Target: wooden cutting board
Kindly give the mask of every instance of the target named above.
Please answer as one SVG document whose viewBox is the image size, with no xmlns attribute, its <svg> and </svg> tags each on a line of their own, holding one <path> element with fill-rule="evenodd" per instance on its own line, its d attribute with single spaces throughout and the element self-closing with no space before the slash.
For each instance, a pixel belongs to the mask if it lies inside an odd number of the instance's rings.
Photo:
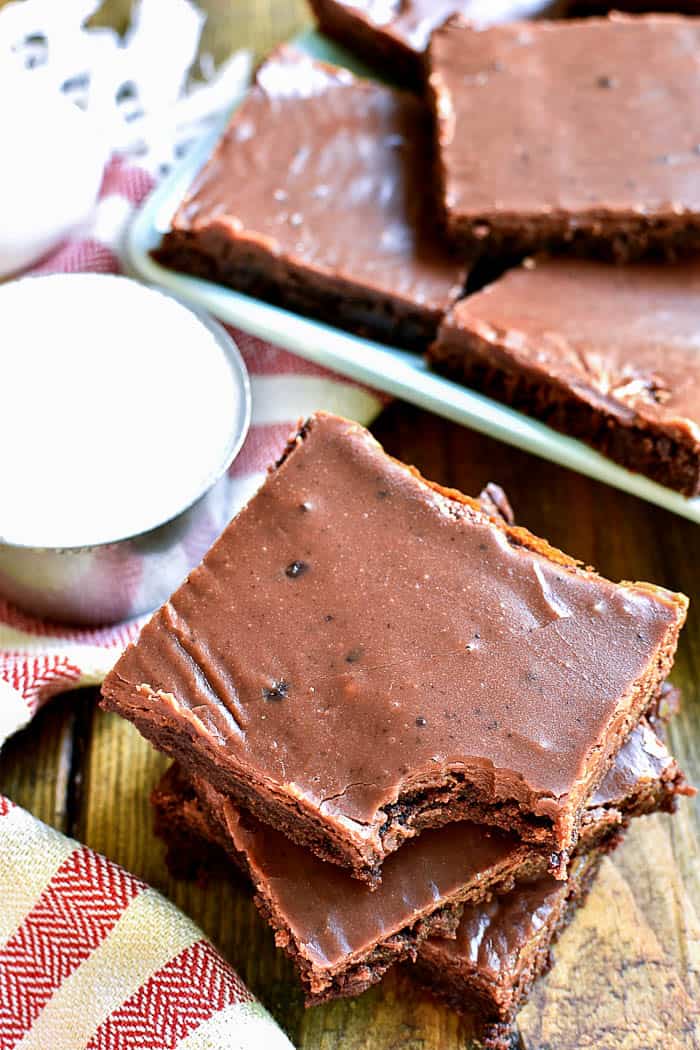
<svg viewBox="0 0 700 1050">
<path fill-rule="evenodd" d="M 95 711 L 94 694 L 86 693 L 60 698 L 42 713 L 32 729 L 11 741 L 0 759 L 0 789 L 50 823 L 88 843 L 161 889 L 202 926 L 303 1050 L 469 1050 L 473 1025 L 436 1003 L 411 980 L 407 966 L 361 997 L 305 1011 L 292 967 L 255 911 L 248 889 L 233 876 L 213 878 L 206 887 L 171 880 L 164 866 L 162 846 L 153 836 L 147 795 L 168 762 L 145 743 L 131 725 Z M 695 800 L 682 800 L 678 815 L 642 818 L 634 824 L 623 847 L 605 865 L 587 903 L 558 944 L 555 965 L 518 1018 L 522 1050 L 690 1050 L 700 1046 L 700 808 Z M 509 492 L 519 521 L 613 578 L 647 579 L 700 596 L 700 533 L 697 526 L 615 491 L 404 405 L 395 405 L 385 412 L 374 430 L 390 452 L 417 465 L 427 476 L 475 493 L 489 480 L 498 480 Z M 684 707 L 671 732 L 672 747 L 691 778 L 700 785 L 700 700 L 697 669 L 700 665 L 700 616 L 693 606 L 679 652 L 673 679 L 684 689 Z"/>
</svg>

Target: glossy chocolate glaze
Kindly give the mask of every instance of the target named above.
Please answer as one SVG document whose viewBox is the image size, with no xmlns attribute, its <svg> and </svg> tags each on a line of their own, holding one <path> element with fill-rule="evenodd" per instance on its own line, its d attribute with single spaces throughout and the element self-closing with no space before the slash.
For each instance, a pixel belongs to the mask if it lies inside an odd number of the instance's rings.
<svg viewBox="0 0 700 1050">
<path fill-rule="evenodd" d="M 368 953 L 379 943 L 415 926 L 423 916 L 460 898 L 479 900 L 488 889 L 527 872 L 543 874 L 547 861 L 510 837 L 463 821 L 422 834 L 384 862 L 382 884 L 374 893 L 337 867 L 322 862 L 272 828 L 243 813 L 198 776 L 193 782 L 199 804 L 213 821 L 211 834 L 248 870 L 276 929 L 290 932 L 297 952 L 319 972 L 338 972 Z M 460 928 L 461 943 L 450 949 L 453 955 L 467 952 L 472 961 L 493 971 L 513 970 L 517 959 L 548 910 L 569 891 L 564 883 L 541 877 L 495 901 L 466 906 L 468 914 Z M 659 809 L 683 782 L 673 759 L 645 721 L 636 727 L 591 806 L 581 846 L 585 850 L 597 847 L 609 832 L 637 812 L 640 795 L 651 788 Z M 185 798 L 188 783 L 172 768 L 157 791 L 168 801 L 174 795 L 182 817 L 201 835 L 207 824 L 187 809 Z"/>
<path fill-rule="evenodd" d="M 134 720 L 153 741 L 234 794 L 240 784 L 261 796 L 282 799 L 296 814 L 380 848 L 386 807 L 410 793 L 442 785 L 454 770 L 491 800 L 516 799 L 524 809 L 552 820 L 569 818 L 592 774 L 602 775 L 601 752 L 636 694 L 637 711 L 667 671 L 686 601 L 651 585 L 616 585 L 584 569 L 530 534 L 488 518 L 476 501 L 433 486 L 385 453 L 364 427 L 321 413 L 312 417 L 261 490 L 230 525 L 202 563 L 143 630 L 139 642 L 127 650 L 103 685 L 105 704 Z"/>
<path fill-rule="evenodd" d="M 585 852 L 572 862 L 567 880 L 563 882 L 549 877 L 531 879 L 488 901 L 465 906 L 455 939 L 433 938 L 421 949 L 421 958 L 437 969 L 435 983 L 440 984 L 440 968 L 459 974 L 467 982 L 462 991 L 467 996 L 473 982 L 473 990 L 492 997 L 497 1010 L 504 1013 L 517 1004 L 518 980 L 531 964 L 534 950 L 544 939 L 546 947 L 556 933 L 567 903 L 576 895 L 594 860 Z M 641 720 L 619 753 L 614 764 L 589 802 L 583 821 L 583 845 L 595 841 L 606 826 L 613 832 L 616 825 L 624 826 L 632 816 L 674 807 L 677 795 L 695 793 L 688 786 L 673 757 L 646 720 Z"/>
<path fill-rule="evenodd" d="M 432 161 L 427 114 L 416 98 L 355 77 L 346 70 L 320 63 L 287 47 L 281 47 L 261 66 L 249 95 L 235 113 L 218 147 L 195 181 L 173 221 L 173 230 L 220 236 L 235 242 L 238 252 L 247 245 L 265 254 L 271 280 L 281 265 L 290 265 L 338 281 L 339 293 L 358 296 L 363 289 L 388 295 L 441 311 L 462 292 L 465 268 L 451 259 L 439 236 L 426 191 Z"/>
<path fill-rule="evenodd" d="M 569 917 L 568 906 L 575 907 L 577 895 L 595 873 L 599 858 L 595 853 L 577 858 L 566 883 L 548 877 L 522 883 L 509 893 L 493 897 L 485 903 L 465 906 L 455 939 L 431 938 L 419 950 L 418 975 L 439 993 L 445 994 L 456 1005 L 458 996 L 465 1008 L 479 1004 L 490 1019 L 510 1020 L 523 995 L 527 994 L 532 981 L 548 966 L 550 946 Z"/>
<path fill-rule="evenodd" d="M 672 793 L 685 794 L 694 792 L 687 785 L 674 759 L 649 723 L 644 719 L 635 729 L 618 755 L 615 762 L 588 803 L 587 810 L 589 814 L 601 807 L 623 811 L 625 806 L 636 804 L 649 789 L 659 785 L 667 785 Z"/>
<path fill-rule="evenodd" d="M 654 424 L 676 438 L 700 447 L 700 263 L 690 262 L 668 266 L 636 264 L 620 268 L 584 260 L 542 259 L 512 270 L 480 292 L 459 302 L 446 319 L 438 341 L 449 340 L 459 332 L 472 333 L 523 370 L 554 378 L 592 406 L 613 414 L 625 425 Z"/>
<path fill-rule="evenodd" d="M 336 0 L 336 5 L 356 14 L 376 29 L 388 34 L 416 53 L 421 53 L 426 49 L 433 31 L 451 16 L 458 14 L 482 26 L 537 16 L 548 12 L 556 6 L 553 0 Z"/>
<path fill-rule="evenodd" d="M 440 122 L 441 159 L 446 208 L 450 214 L 466 217 L 537 217 L 548 222 L 563 214 L 606 217 L 623 214 L 666 217 L 673 223 L 700 211 L 700 112 L 696 103 L 700 87 L 700 23 L 695 19 L 670 16 L 618 17 L 611 19 L 518 23 L 477 31 L 455 19 L 433 34 L 430 51 L 431 81 Z"/>
<path fill-rule="evenodd" d="M 194 786 L 228 838 L 228 846 L 240 854 L 256 888 L 266 904 L 275 927 L 290 931 L 297 951 L 319 971 L 341 970 L 386 940 L 414 926 L 422 918 L 451 903 L 471 897 L 482 898 L 491 887 L 504 883 L 526 869 L 543 871 L 547 861 L 507 835 L 462 822 L 427 832 L 406 845 L 385 862 L 381 886 L 374 892 L 336 866 L 319 860 L 278 832 L 247 816 L 197 778 Z"/>
</svg>

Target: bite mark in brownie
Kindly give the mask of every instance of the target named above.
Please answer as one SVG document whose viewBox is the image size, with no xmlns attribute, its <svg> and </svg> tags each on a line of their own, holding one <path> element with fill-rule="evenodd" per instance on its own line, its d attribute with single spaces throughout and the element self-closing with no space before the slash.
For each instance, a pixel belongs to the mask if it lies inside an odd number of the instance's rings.
<svg viewBox="0 0 700 1050">
<path fill-rule="evenodd" d="M 345 70 L 316 61 L 288 47 L 281 47 L 259 69 L 252 89 L 233 117 L 213 155 L 196 178 L 155 255 L 165 265 L 230 286 L 363 335 L 411 348 L 424 349 L 445 310 L 460 295 L 466 280 L 465 266 L 453 258 L 438 231 L 431 195 L 425 193 L 432 165 L 428 112 L 417 98 L 356 77 Z"/>
<path fill-rule="evenodd" d="M 542 16 L 555 17 L 566 5 L 559 0 L 394 0 L 389 4 L 384 0 L 310 0 L 310 5 L 322 31 L 373 65 L 388 79 L 422 89 L 426 73 L 425 57 L 431 33 L 450 16 L 458 14 L 483 26 L 517 19 Z"/>
<path fill-rule="evenodd" d="M 427 357 L 435 369 L 536 417 L 568 435 L 579 438 L 622 465 L 691 497 L 700 494 L 700 375 L 697 340 L 700 323 L 700 265 L 696 261 L 666 266 L 641 264 L 619 267 L 583 260 L 554 258 L 531 260 L 455 306 L 443 322 Z"/>
<path fill-rule="evenodd" d="M 359 425 L 319 412 L 306 423 L 266 482 L 172 598 L 153 617 L 104 681 L 103 705 L 131 720 L 153 743 L 217 789 L 324 858 L 376 883 L 385 858 L 421 829 L 464 818 L 501 827 L 558 856 L 574 847 L 584 805 L 666 677 L 686 612 L 687 599 L 648 584 L 612 584 L 526 531 L 486 515 L 477 501 L 427 482 L 417 472 L 386 455 L 372 436 Z"/>
<path fill-rule="evenodd" d="M 471 255 L 480 244 L 482 253 L 506 258 L 555 247 L 627 261 L 647 255 L 669 258 L 696 253 L 700 247 L 700 121 L 696 101 L 700 85 L 700 22 L 679 16 L 616 16 L 605 19 L 515 23 L 478 31 L 456 17 L 434 33 L 429 50 L 429 91 L 435 119 L 438 154 L 436 172 L 445 223 L 452 240 Z"/>
<path fill-rule="evenodd" d="M 648 719 L 643 719 L 635 729 L 588 805 L 582 820 L 581 848 L 572 862 L 565 882 L 549 877 L 534 879 L 482 904 L 465 906 L 455 939 L 436 938 L 426 941 L 420 948 L 415 976 L 455 1009 L 473 1008 L 476 1003 L 484 1021 L 484 1045 L 496 1048 L 507 1038 L 515 1013 L 527 999 L 535 980 L 551 966 L 551 947 L 584 898 L 596 873 L 601 855 L 617 847 L 632 818 L 660 811 L 675 812 L 679 796 L 695 794 L 660 736 L 667 720 L 678 710 L 679 691 L 665 682 Z"/>
<path fill-rule="evenodd" d="M 385 861 L 382 884 L 374 893 L 346 873 L 313 857 L 280 833 L 240 810 L 198 777 L 192 782 L 174 765 L 153 792 L 158 832 L 175 844 L 189 843 L 186 852 L 202 857 L 201 840 L 217 843 L 251 877 L 257 893 L 256 904 L 275 930 L 277 943 L 296 961 L 310 1003 L 358 993 L 379 979 L 393 962 L 413 957 L 427 936 L 454 936 L 463 904 L 492 921 L 502 906 L 483 903 L 492 892 L 511 891 L 514 881 L 544 879 L 547 859 L 511 837 L 470 824 L 456 824 L 427 832 Z M 676 795 L 688 790 L 677 765 L 645 721 L 635 729 L 586 814 L 579 849 L 589 854 L 611 848 L 630 817 L 661 808 L 672 808 Z M 170 858 L 182 869 L 182 857 L 171 850 Z"/>
</svg>

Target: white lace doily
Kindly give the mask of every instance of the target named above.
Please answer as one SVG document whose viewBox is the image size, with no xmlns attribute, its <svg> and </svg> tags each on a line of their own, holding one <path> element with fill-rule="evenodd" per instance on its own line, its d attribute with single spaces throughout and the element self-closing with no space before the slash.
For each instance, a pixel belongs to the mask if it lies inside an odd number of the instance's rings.
<svg viewBox="0 0 700 1050">
<path fill-rule="evenodd" d="M 85 25 L 101 5 L 99 0 L 17 0 L 0 9 L 0 86 L 4 93 L 16 91 L 18 99 L 29 77 L 33 88 L 66 96 L 90 114 L 111 149 L 127 154 L 156 175 L 162 173 L 205 128 L 244 91 L 250 78 L 251 60 L 249 53 L 239 50 L 215 70 L 210 56 L 197 57 L 205 15 L 191 0 L 139 0 L 134 5 L 131 27 L 123 38 L 112 29 Z"/>
</svg>

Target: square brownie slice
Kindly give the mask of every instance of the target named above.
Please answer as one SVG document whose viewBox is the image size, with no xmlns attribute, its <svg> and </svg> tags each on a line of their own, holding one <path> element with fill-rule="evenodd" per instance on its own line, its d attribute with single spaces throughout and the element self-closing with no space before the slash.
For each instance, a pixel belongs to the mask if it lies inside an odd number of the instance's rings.
<svg viewBox="0 0 700 1050">
<path fill-rule="evenodd" d="M 304 424 L 259 492 L 230 524 L 202 562 L 144 628 L 103 683 L 103 705 L 131 720 L 153 744 L 321 857 L 350 868 L 358 877 L 376 881 L 384 859 L 407 839 L 426 828 L 462 818 L 502 827 L 552 853 L 557 867 L 575 842 L 584 805 L 668 674 L 688 600 L 651 584 L 612 584 L 528 532 L 486 514 L 478 501 L 427 482 L 415 470 L 389 457 L 364 427 L 320 412 Z"/>
<path fill-rule="evenodd" d="M 322 31 L 378 68 L 387 79 L 422 89 L 426 73 L 425 57 L 432 32 L 452 15 L 458 14 L 483 26 L 519 19 L 544 16 L 553 17 L 567 6 L 562 0 L 411 0 L 410 4 L 401 0 L 342 0 L 310 0 L 310 5 Z"/>
<path fill-rule="evenodd" d="M 581 439 L 624 466 L 691 497 L 700 494 L 700 377 L 697 336 L 700 325 L 700 264 L 694 262 L 665 266 L 637 264 L 621 268 L 584 260 L 532 260 L 457 304 L 445 319 L 428 354 L 431 364 L 440 371 L 534 416 L 569 435 Z"/>
<path fill-rule="evenodd" d="M 346 70 L 320 63 L 288 47 L 281 47 L 260 68 L 250 93 L 233 115 L 224 136 L 188 192 L 155 256 L 165 265 L 224 284 L 374 338 L 414 348 L 423 348 L 445 310 L 460 295 L 467 276 L 463 264 L 453 259 L 438 230 L 430 194 L 426 193 L 432 170 L 429 116 L 419 99 L 375 83 L 358 79 Z"/>
<path fill-rule="evenodd" d="M 430 92 L 436 122 L 439 154 L 437 173 L 445 220 L 452 239 L 470 254 L 479 242 L 485 252 L 505 255 L 561 246 L 626 260 L 652 253 L 668 256 L 697 251 L 700 246 L 700 113 L 696 104 L 700 86 L 700 24 L 696 19 L 670 16 L 618 16 L 607 19 L 516 23 L 480 31 L 455 18 L 433 34 L 429 52 Z"/>
<path fill-rule="evenodd" d="M 493 917 L 502 909 L 483 900 L 494 891 L 509 890 L 516 878 L 532 886 L 542 879 L 550 894 L 545 857 L 506 835 L 462 822 L 424 833 L 385 862 L 382 885 L 374 892 L 337 867 L 320 861 L 277 831 L 242 811 L 199 778 L 191 782 L 173 765 L 153 792 L 157 831 L 170 843 L 168 862 L 181 872 L 188 863 L 208 862 L 205 843 L 218 845 L 253 880 L 259 909 L 276 931 L 277 942 L 296 961 L 310 1003 L 359 993 L 374 982 L 396 961 L 413 957 L 427 936 L 454 937 L 464 901 L 467 915 Z M 645 722 L 637 726 L 587 812 L 579 848 L 593 853 L 611 848 L 630 817 L 661 808 L 673 808 L 676 794 L 688 790 L 678 766 Z M 577 861 L 573 861 L 574 881 L 578 876 Z M 555 889 L 551 891 L 552 901 L 560 899 Z"/>
</svg>

